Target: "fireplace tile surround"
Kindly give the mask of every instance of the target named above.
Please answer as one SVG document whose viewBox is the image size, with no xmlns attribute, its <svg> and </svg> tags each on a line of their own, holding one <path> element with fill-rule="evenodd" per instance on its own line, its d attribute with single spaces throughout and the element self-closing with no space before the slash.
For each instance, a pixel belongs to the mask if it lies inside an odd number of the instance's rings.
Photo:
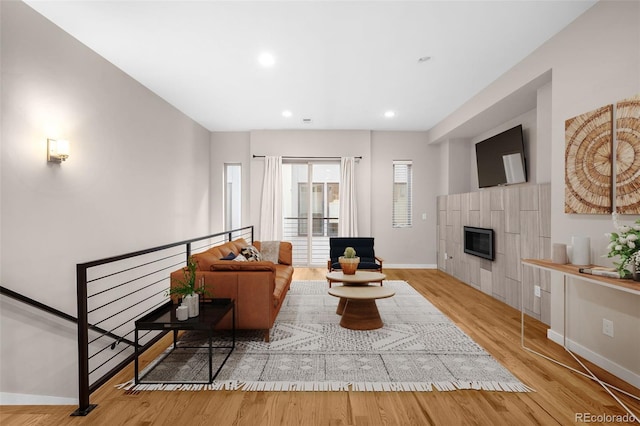
<svg viewBox="0 0 640 426">
<path fill-rule="evenodd" d="M 438 269 L 443 271 L 519 310 L 521 282 L 524 286 L 524 307 L 527 314 L 550 325 L 550 272 L 531 268 L 522 268 L 520 258 L 551 258 L 550 221 L 550 183 L 489 188 L 476 192 L 438 196 Z M 463 226 L 469 226 L 494 229 L 495 260 L 491 261 L 464 253 Z M 534 297 L 534 285 L 541 286 L 541 297 Z M 448 257 L 445 261 L 445 252 Z"/>
</svg>

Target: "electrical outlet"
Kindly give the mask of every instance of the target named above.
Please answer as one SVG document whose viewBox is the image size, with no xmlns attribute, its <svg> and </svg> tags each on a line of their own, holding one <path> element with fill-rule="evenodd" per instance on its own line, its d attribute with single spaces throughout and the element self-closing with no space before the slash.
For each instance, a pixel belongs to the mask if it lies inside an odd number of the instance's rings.
<svg viewBox="0 0 640 426">
<path fill-rule="evenodd" d="M 602 333 L 610 337 L 614 337 L 614 330 L 613 321 L 606 319 L 603 318 Z"/>
<path fill-rule="evenodd" d="M 537 285 L 535 285 L 534 288 L 534 293 L 535 297 L 541 297 L 541 287 Z"/>
<path fill-rule="evenodd" d="M 447 260 L 448 259 L 448 255 L 445 251 L 444 256 L 444 260 Z"/>
</svg>

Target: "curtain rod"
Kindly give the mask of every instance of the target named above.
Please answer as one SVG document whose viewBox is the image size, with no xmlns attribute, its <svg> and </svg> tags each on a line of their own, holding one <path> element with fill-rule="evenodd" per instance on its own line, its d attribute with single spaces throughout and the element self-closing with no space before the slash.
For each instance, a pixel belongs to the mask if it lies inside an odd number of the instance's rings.
<svg viewBox="0 0 640 426">
<path fill-rule="evenodd" d="M 302 157 L 292 156 L 282 156 L 283 159 L 339 159 L 342 157 L 324 157 L 306 156 Z M 264 155 L 255 155 L 254 153 L 253 158 L 263 158 L 266 156 Z M 355 159 L 361 159 L 364 157 L 360 156 L 356 156 Z"/>
</svg>

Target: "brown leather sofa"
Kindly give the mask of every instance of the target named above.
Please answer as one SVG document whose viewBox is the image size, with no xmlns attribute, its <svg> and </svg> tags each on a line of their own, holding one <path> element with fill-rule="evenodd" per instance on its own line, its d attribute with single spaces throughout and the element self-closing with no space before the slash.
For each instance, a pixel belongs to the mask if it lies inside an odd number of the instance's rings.
<svg viewBox="0 0 640 426">
<path fill-rule="evenodd" d="M 220 260 L 231 252 L 237 255 L 241 249 L 249 245 L 244 239 L 238 239 L 211 248 L 204 252 L 192 255 L 198 266 L 196 273 L 196 285 L 202 282 L 203 277 L 205 287 L 208 293 L 206 297 L 231 298 L 235 299 L 236 319 L 236 329 L 263 329 L 265 341 L 269 342 L 269 332 L 281 307 L 292 280 L 294 269 L 292 265 L 292 246 L 290 242 L 280 242 L 278 264 L 268 261 L 250 261 L 242 262 L 231 260 Z M 183 269 L 171 273 L 171 287 L 184 278 Z M 231 315 L 220 324 L 221 329 L 231 329 Z M 259 241 L 254 241 L 253 246 L 260 251 L 261 245 Z M 177 296 L 173 300 L 177 304 Z"/>
</svg>

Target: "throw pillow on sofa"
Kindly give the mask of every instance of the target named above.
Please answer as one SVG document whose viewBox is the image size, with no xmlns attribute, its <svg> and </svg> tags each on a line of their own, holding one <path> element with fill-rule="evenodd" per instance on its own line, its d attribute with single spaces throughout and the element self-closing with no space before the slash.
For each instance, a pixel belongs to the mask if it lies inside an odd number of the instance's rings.
<svg viewBox="0 0 640 426">
<path fill-rule="evenodd" d="M 244 256 L 248 261 L 261 261 L 262 259 L 259 251 L 254 246 L 250 245 L 241 249 L 240 254 Z"/>
<path fill-rule="evenodd" d="M 231 252 L 229 254 L 221 258 L 220 260 L 234 260 L 236 257 L 235 253 Z"/>
<path fill-rule="evenodd" d="M 260 244 L 260 254 L 263 261 L 269 261 L 275 264 L 278 264 L 279 257 L 280 241 L 261 241 Z"/>
</svg>

